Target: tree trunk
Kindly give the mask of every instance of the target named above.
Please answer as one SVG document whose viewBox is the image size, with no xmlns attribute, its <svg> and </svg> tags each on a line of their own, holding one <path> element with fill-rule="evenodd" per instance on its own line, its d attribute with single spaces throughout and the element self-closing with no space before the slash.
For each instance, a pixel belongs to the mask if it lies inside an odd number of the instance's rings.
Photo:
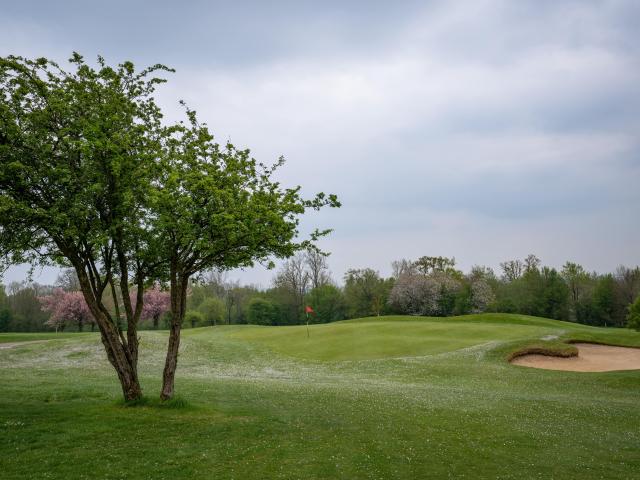
<svg viewBox="0 0 640 480">
<path fill-rule="evenodd" d="M 172 265 L 171 276 L 171 322 L 169 339 L 165 364 L 163 375 L 163 384 L 160 396 L 161 400 L 167 400 L 172 398 L 174 393 L 174 382 L 179 350 L 181 328 L 185 313 L 186 307 L 186 300 L 188 284 L 188 276 L 178 274 L 174 265 Z"/>
<path fill-rule="evenodd" d="M 96 320 L 101 333 L 101 339 L 106 351 L 108 359 L 116 371 L 120 382 L 124 398 L 127 401 L 139 400 L 142 396 L 142 390 L 140 386 L 136 366 L 132 365 L 125 345 L 121 343 L 119 334 L 116 329 L 116 326 L 105 317 L 101 316 L 102 318 Z"/>
<path fill-rule="evenodd" d="M 153 317 L 153 327 L 156 331 L 158 329 L 159 323 L 159 315 L 158 317 L 157 315 Z"/>
<path fill-rule="evenodd" d="M 78 330 L 79 332 L 83 332 L 83 321 L 81 320 L 79 320 L 78 325 Z"/>
<path fill-rule="evenodd" d="M 142 390 L 140 386 L 137 371 L 136 359 L 132 357 L 117 324 L 109 317 L 106 309 L 95 297 L 87 276 L 83 269 L 76 268 L 82 292 L 101 334 L 101 340 L 104 346 L 109 361 L 116 371 L 122 390 L 125 401 L 133 401 L 142 398 Z"/>
</svg>

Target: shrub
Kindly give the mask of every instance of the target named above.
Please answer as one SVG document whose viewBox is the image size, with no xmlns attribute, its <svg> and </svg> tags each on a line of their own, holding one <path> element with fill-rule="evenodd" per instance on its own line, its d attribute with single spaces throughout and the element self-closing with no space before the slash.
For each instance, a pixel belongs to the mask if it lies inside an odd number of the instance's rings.
<svg viewBox="0 0 640 480">
<path fill-rule="evenodd" d="M 205 320 L 202 314 L 197 311 L 192 310 L 185 313 L 185 322 L 193 328 L 197 326 L 201 326 L 205 325 Z"/>
</svg>

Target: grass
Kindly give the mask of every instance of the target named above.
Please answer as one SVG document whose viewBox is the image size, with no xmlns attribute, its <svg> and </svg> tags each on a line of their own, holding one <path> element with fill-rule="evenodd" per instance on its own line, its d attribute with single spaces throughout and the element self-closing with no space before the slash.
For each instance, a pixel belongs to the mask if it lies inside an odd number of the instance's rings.
<svg viewBox="0 0 640 480">
<path fill-rule="evenodd" d="M 519 478 L 640 478 L 640 419 L 637 414 L 640 372 L 581 373 L 537 370 L 511 365 L 505 359 L 523 348 L 575 348 L 563 342 L 577 340 L 640 346 L 640 334 L 627 330 L 594 328 L 532 317 L 490 314 L 443 319 L 407 317 L 370 318 L 311 327 L 308 339 L 305 328 L 240 326 L 191 329 L 184 331 L 177 381 L 178 399 L 166 404 L 157 400 L 166 339 L 163 332 L 143 332 L 140 371 L 147 399 L 134 406 L 123 404 L 114 374 L 105 360 L 97 334 L 74 334 L 0 350 L 0 449 L 0 470 L 2 479 L 255 479 Z"/>
<path fill-rule="evenodd" d="M 8 343 L 32 341 L 68 339 L 71 338 L 77 339 L 82 336 L 92 336 L 92 333 L 61 333 L 0 333 L 0 343 Z"/>
</svg>

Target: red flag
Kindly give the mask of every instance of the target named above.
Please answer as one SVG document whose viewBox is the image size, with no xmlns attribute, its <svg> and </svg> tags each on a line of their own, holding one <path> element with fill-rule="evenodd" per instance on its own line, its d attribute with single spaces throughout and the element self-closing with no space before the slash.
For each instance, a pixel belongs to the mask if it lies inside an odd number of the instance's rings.
<svg viewBox="0 0 640 480">
<path fill-rule="evenodd" d="M 305 313 L 307 314 L 311 313 L 315 313 L 311 306 L 308 306 L 308 304 L 305 308 Z"/>
</svg>

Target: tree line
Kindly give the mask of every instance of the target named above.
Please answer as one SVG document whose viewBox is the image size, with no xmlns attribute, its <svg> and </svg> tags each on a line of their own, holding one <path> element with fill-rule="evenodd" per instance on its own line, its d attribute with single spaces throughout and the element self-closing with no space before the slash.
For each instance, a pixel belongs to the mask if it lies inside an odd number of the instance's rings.
<svg viewBox="0 0 640 480">
<path fill-rule="evenodd" d="M 225 281 L 223 274 L 212 274 L 191 287 L 187 315 L 193 319 L 193 326 L 225 324 L 294 325 L 306 322 L 305 306 L 310 305 L 315 312 L 309 318 L 310 323 L 323 323 L 361 317 L 398 314 L 438 316 L 447 316 L 486 312 L 517 313 L 599 326 L 622 327 L 631 322 L 632 305 L 640 303 L 640 267 L 618 267 L 615 272 L 602 274 L 588 271 L 578 263 L 566 262 L 560 270 L 542 264 L 539 258 L 534 255 L 501 263 L 499 272 L 484 266 L 475 266 L 465 273 L 458 269 L 454 258 L 427 255 L 415 260 L 402 259 L 392 263 L 392 275 L 385 278 L 372 268 L 348 269 L 339 283 L 330 275 L 325 254 L 312 250 L 294 256 L 285 261 L 267 289 Z"/>
<path fill-rule="evenodd" d="M 385 278 L 372 268 L 349 269 L 339 285 L 329 271 L 326 254 L 313 248 L 293 256 L 284 262 L 266 289 L 229 280 L 224 272 L 210 271 L 188 285 L 185 327 L 213 326 L 227 324 L 296 325 L 307 321 L 305 306 L 311 306 L 314 311 L 309 317 L 309 323 L 325 323 L 359 317 L 397 314 L 443 316 L 488 312 L 518 313 L 599 326 L 639 326 L 633 316 L 634 308 L 640 312 L 640 268 L 618 267 L 615 272 L 603 274 L 588 271 L 578 264 L 567 261 L 560 270 L 546 266 L 534 255 L 501 263 L 498 274 L 488 267 L 474 265 L 467 274 L 456 268 L 455 258 L 424 256 L 416 260 L 401 259 L 392 263 L 392 276 Z M 5 289 L 0 289 L 0 330 L 5 331 L 39 331 L 50 329 L 80 330 L 94 326 L 88 311 L 81 308 L 73 269 L 62 272 L 54 286 L 12 283 Z M 170 300 L 167 286 L 155 285 L 144 292 L 145 303 L 139 329 L 167 328 L 170 320 Z M 123 302 L 118 294 L 116 302 L 109 298 L 104 301 L 114 312 L 116 303 Z"/>
</svg>

